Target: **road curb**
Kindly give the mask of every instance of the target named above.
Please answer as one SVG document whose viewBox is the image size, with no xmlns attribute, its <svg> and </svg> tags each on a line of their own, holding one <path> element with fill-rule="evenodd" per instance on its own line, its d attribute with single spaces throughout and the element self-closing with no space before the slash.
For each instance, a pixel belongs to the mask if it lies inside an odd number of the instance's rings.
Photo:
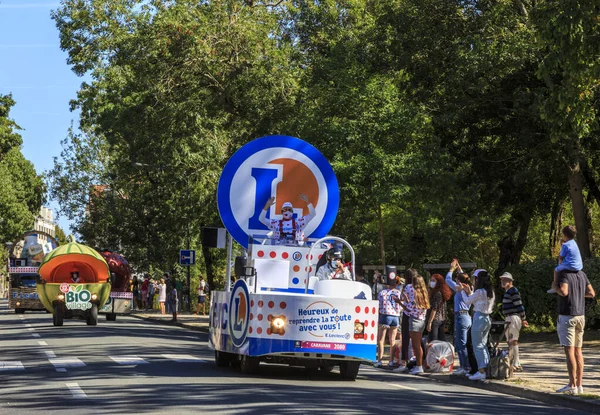
<svg viewBox="0 0 600 415">
<path fill-rule="evenodd" d="M 130 314 L 130 316 L 139 319 L 168 326 L 176 326 L 204 333 L 208 333 L 209 331 L 208 327 L 202 327 L 194 326 L 181 322 L 173 323 L 167 320 L 155 319 L 150 317 L 146 317 L 134 314 Z"/>
<path fill-rule="evenodd" d="M 562 394 L 549 393 L 521 386 L 509 384 L 505 382 L 493 380 L 483 381 L 472 381 L 462 376 L 446 374 L 432 374 L 429 378 L 440 382 L 467 386 L 519 397 L 568 408 L 590 413 L 600 414 L 600 401 Z"/>
</svg>

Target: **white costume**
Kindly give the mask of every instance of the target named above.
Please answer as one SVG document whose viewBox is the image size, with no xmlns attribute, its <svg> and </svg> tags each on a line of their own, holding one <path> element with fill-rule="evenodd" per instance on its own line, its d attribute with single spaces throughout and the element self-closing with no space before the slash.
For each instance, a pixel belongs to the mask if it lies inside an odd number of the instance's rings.
<svg viewBox="0 0 600 415">
<path fill-rule="evenodd" d="M 316 276 L 319 280 L 338 279 L 342 279 L 351 280 L 352 278 L 349 268 L 345 267 L 343 272 L 340 272 L 338 268 L 333 268 L 329 262 L 320 267 L 317 272 Z"/>
<path fill-rule="evenodd" d="M 297 219 L 292 219 L 291 214 L 289 219 L 283 215 L 283 219 L 267 219 L 266 217 L 267 211 L 263 209 L 260 214 L 259 220 L 273 232 L 273 238 L 278 241 L 292 241 L 299 242 L 304 240 L 304 230 L 307 224 L 317 215 L 313 205 L 308 203 L 309 214 Z M 283 207 L 288 207 L 292 208 L 288 201 Z"/>
</svg>

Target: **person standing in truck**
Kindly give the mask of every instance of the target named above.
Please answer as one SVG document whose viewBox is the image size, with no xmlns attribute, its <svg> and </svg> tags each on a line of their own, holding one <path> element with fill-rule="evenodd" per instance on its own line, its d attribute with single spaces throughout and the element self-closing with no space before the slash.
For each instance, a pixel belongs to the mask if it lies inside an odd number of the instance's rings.
<svg viewBox="0 0 600 415">
<path fill-rule="evenodd" d="M 259 219 L 267 228 L 273 232 L 273 238 L 279 243 L 298 243 L 304 240 L 304 230 L 310 221 L 317 215 L 314 206 L 310 202 L 307 195 L 301 193 L 300 197 L 308 206 L 309 214 L 297 219 L 293 218 L 294 210 L 292 203 L 288 202 L 283 203 L 281 213 L 282 219 L 267 219 L 266 216 L 269 209 L 275 202 L 275 197 L 269 198 L 260 214 Z"/>
</svg>

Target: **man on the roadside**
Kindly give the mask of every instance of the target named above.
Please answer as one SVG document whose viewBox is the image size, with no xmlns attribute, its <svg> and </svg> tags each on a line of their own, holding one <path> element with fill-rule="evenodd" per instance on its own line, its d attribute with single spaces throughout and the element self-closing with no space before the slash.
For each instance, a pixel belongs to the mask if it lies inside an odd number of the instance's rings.
<svg viewBox="0 0 600 415">
<path fill-rule="evenodd" d="M 518 290 L 513 284 L 514 280 L 512 274 L 505 272 L 500 276 L 501 286 L 505 291 L 502 302 L 502 312 L 508 325 L 505 331 L 506 338 L 509 346 L 509 353 L 510 361 L 514 371 L 519 372 L 523 371 L 520 361 L 518 340 L 521 328 L 530 326 L 526 320 L 525 310 Z"/>
<path fill-rule="evenodd" d="M 595 292 L 584 272 L 580 270 L 576 272 L 566 270 L 561 272 L 552 285 L 558 295 L 558 311 L 557 330 L 561 346 L 563 346 L 566 355 L 569 378 L 569 384 L 557 390 L 558 393 L 583 394 L 582 382 L 584 363 L 582 351 L 583 341 L 583 333 L 585 325 L 585 298 L 595 298 Z"/>
</svg>

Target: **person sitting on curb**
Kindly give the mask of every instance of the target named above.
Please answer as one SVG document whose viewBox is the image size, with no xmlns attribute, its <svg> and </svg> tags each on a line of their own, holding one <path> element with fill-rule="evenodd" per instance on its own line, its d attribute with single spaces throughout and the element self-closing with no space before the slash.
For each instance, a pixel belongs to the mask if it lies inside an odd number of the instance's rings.
<svg viewBox="0 0 600 415">
<path fill-rule="evenodd" d="M 518 341 L 521 328 L 530 326 L 526 320 L 525 310 L 519 292 L 513 284 L 513 277 L 509 272 L 504 272 L 500 277 L 501 286 L 505 291 L 502 302 L 502 312 L 505 317 L 505 321 L 509 323 L 505 333 L 509 349 L 509 359 L 514 371 L 519 372 L 523 371 L 519 357 L 519 348 Z"/>
</svg>

